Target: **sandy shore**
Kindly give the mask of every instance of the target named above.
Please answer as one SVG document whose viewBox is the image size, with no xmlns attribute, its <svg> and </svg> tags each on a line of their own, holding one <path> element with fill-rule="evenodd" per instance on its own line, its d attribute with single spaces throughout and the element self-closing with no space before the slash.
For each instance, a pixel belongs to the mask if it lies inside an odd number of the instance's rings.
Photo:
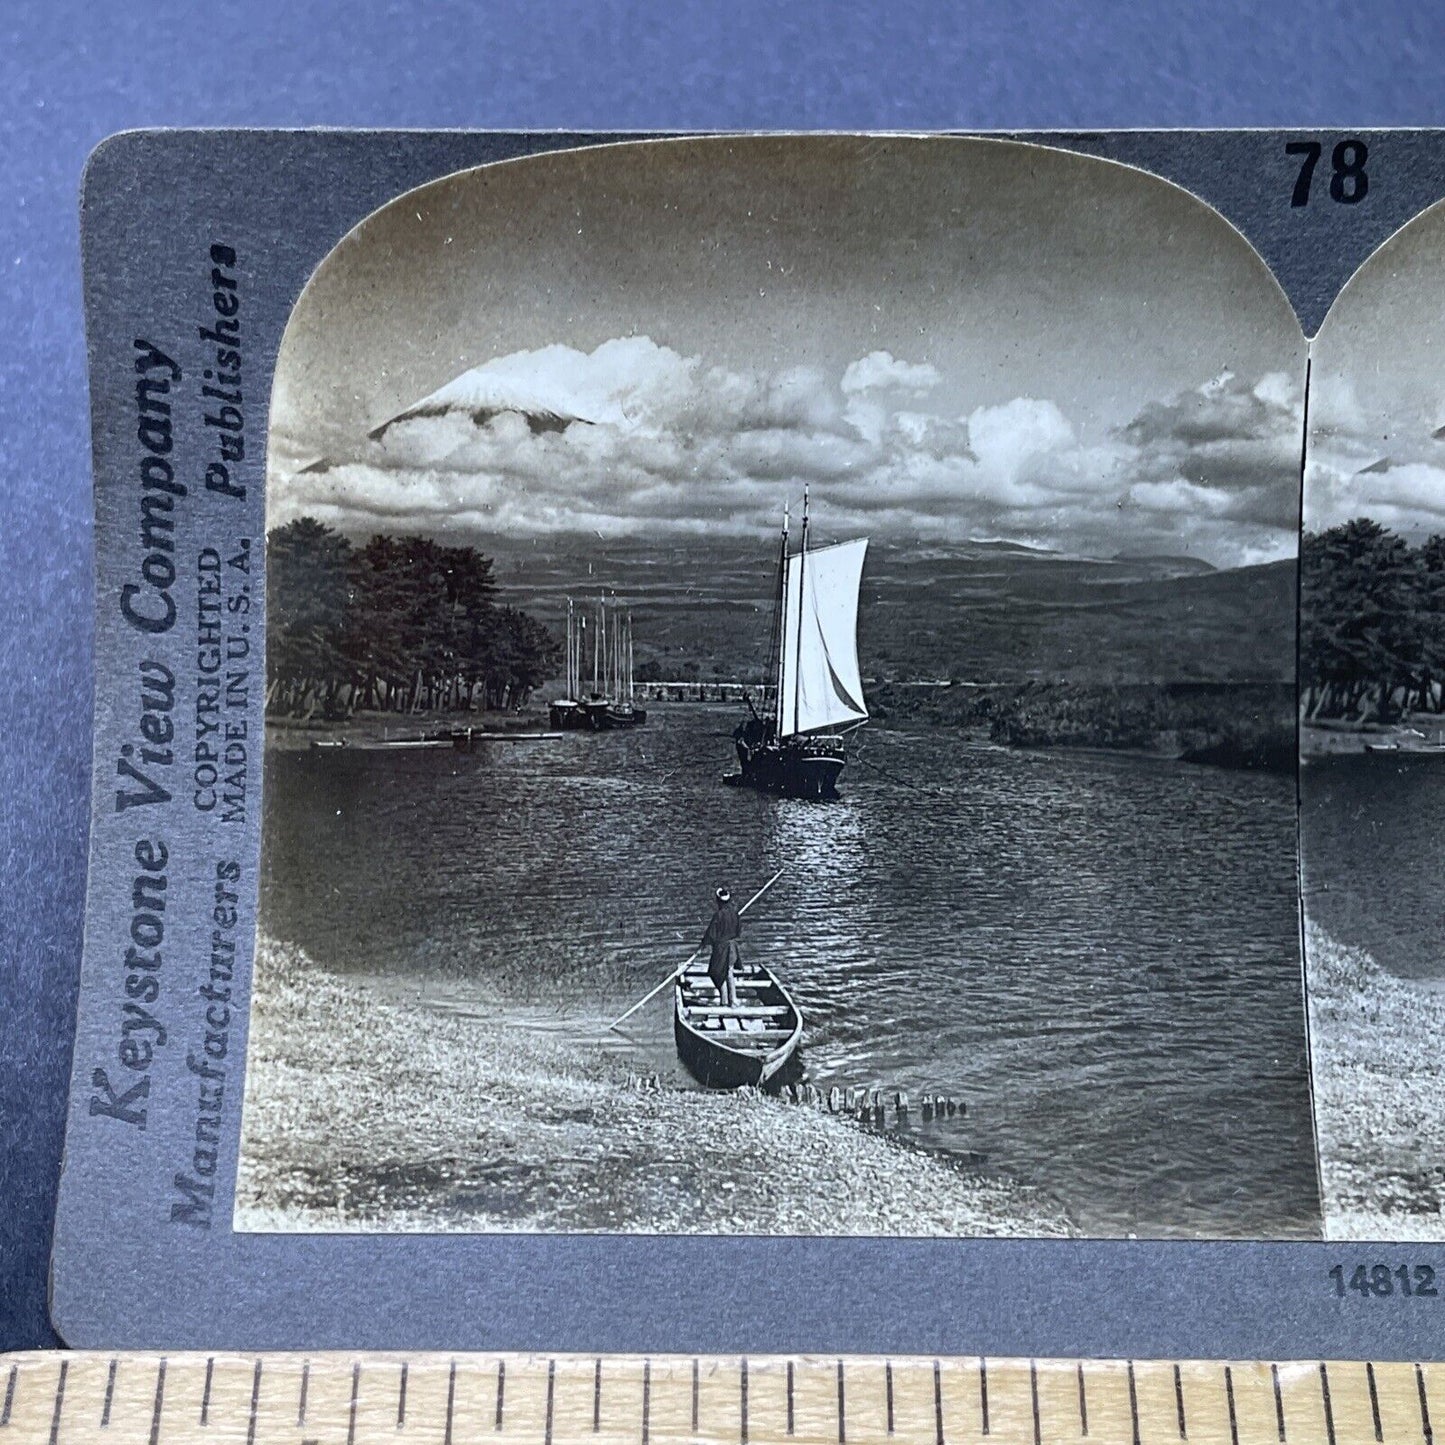
<svg viewBox="0 0 1445 1445">
<path fill-rule="evenodd" d="M 1343 946 L 1313 925 L 1306 934 L 1315 1104 L 1328 1239 L 1445 1239 L 1445 1053 L 1445 992 L 1388 974 L 1366 952 Z"/>
<path fill-rule="evenodd" d="M 293 946 L 260 940 L 235 1215 L 238 1230 L 543 1231 L 893 1235 L 1068 1235 L 1071 1226 L 1059 1206 L 1005 1182 L 971 1175 L 846 1120 L 751 1093 L 631 1092 L 624 1063 L 599 1051 L 578 1051 L 554 1036 L 436 1011 L 371 984 L 329 973 Z"/>
</svg>

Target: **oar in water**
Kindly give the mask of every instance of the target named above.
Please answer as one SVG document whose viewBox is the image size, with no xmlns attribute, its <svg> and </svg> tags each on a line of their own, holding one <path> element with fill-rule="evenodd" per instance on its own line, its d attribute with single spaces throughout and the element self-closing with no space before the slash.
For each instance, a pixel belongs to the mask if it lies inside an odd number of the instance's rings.
<svg viewBox="0 0 1445 1445">
<path fill-rule="evenodd" d="M 671 983 L 692 964 L 702 951 L 700 946 L 675 970 L 657 986 L 609 1025 L 609 1029 L 617 1029 L 619 1025 L 636 1012 Z M 738 910 L 740 915 L 745 912 L 778 880 L 784 870 L 780 869 Z"/>
</svg>

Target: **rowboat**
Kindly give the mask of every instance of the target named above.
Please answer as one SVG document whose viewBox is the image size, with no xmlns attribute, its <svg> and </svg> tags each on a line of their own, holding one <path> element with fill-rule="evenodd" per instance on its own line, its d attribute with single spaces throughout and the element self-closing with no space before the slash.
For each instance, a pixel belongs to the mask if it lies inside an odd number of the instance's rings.
<svg viewBox="0 0 1445 1445">
<path fill-rule="evenodd" d="M 679 1056 L 690 1072 L 706 1087 L 725 1088 L 762 1085 L 779 1073 L 797 1051 L 803 1032 L 802 1014 L 772 972 L 760 964 L 746 963 L 734 969 L 737 1005 L 725 1007 L 704 965 L 692 965 L 678 975 L 675 985 L 674 1033 Z"/>
</svg>

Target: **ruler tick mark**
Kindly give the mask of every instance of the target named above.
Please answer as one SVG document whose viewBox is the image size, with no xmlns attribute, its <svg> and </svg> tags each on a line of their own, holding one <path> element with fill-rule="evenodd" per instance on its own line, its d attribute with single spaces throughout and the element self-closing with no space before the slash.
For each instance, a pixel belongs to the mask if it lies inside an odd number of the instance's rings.
<svg viewBox="0 0 1445 1445">
<path fill-rule="evenodd" d="M 101 1428 L 108 1428 L 110 1420 L 115 1383 L 118 1367 L 118 1359 L 112 1358 L 109 1364 L 106 1390 L 103 1405 L 102 1415 L 100 1423 Z"/>
<path fill-rule="evenodd" d="M 1322 1361 L 1319 1366 L 1320 1384 L 1327 1435 L 1329 1445 L 1336 1445 L 1336 1437 L 1330 1385 L 1327 1367 L 1326 1363 Z"/>
<path fill-rule="evenodd" d="M 795 1431 L 794 1362 L 790 1359 L 787 1364 L 786 1381 L 787 1409 L 786 1428 L 788 1436 L 792 1436 Z"/>
<path fill-rule="evenodd" d="M 984 1436 L 990 1435 L 990 1421 L 987 1368 L 986 1360 L 980 1356 L 979 1362 L 980 1372 L 980 1401 L 981 1431 Z M 939 1399 L 938 1382 L 938 1366 L 935 1360 L 935 1396 L 937 1415 L 937 1445 L 943 1445 L 943 1438 L 941 1408 L 938 1408 Z"/>
<path fill-rule="evenodd" d="M 650 1378 L 650 1359 L 644 1361 L 641 1431 L 641 1445 L 648 1445 L 650 1432 L 651 1379 Z"/>
<path fill-rule="evenodd" d="M 306 1419 L 307 1398 L 309 1383 L 309 1361 L 303 1361 L 301 1380 L 298 1401 L 297 1429 L 304 1427 Z"/>
<path fill-rule="evenodd" d="M 152 1419 L 149 1438 L 150 1445 L 156 1445 L 159 1439 L 163 1404 L 167 1362 L 166 1357 L 162 1357 L 158 1364 L 156 1387 L 154 1397 Z"/>
<path fill-rule="evenodd" d="M 448 1386 L 444 1431 L 444 1445 L 451 1445 L 452 1438 L 455 1400 L 456 1362 L 452 1360 L 449 1367 Z"/>
<path fill-rule="evenodd" d="M 1283 1443 L 1286 1439 L 1286 1425 L 1278 1367 L 1277 1363 L 1271 1363 L 1271 1373 L 1276 1416 L 1278 1440 Z"/>
<path fill-rule="evenodd" d="M 555 1359 L 549 1359 L 547 1371 L 547 1384 L 546 1409 L 544 1431 L 544 1445 L 552 1445 L 554 1421 L 555 1389 L 555 1374 L 556 1366 Z"/>
<path fill-rule="evenodd" d="M 691 1366 L 691 1428 L 694 1436 L 698 1435 L 699 1425 L 700 1369 L 698 1359 L 694 1356 Z"/>
<path fill-rule="evenodd" d="M 1041 1435 L 1037 1369 L 1036 1360 L 1030 1359 L 1029 1365 L 1033 1436 L 1034 1445 L 1042 1445 Z"/>
<path fill-rule="evenodd" d="M 1433 1434 L 1425 1382 L 1421 1366 L 1417 1363 L 1415 1367 L 1415 1371 L 1423 1437 L 1426 1445 L 1433 1445 Z"/>
<path fill-rule="evenodd" d="M 887 1434 L 891 1437 L 895 1432 L 894 1393 L 893 1368 L 891 1360 L 885 1363 L 885 1392 L 886 1396 Z M 791 1397 L 791 1364 L 790 1366 L 789 1416 L 790 1434 L 792 1420 Z"/>
<path fill-rule="evenodd" d="M 1372 1362 L 1366 1362 L 1366 1377 L 1371 1406 L 1374 1432 L 1374 1439 L 1378 1442 L 1383 1442 L 1382 1424 L 1374 1368 Z"/>
<path fill-rule="evenodd" d="M 49 1436 L 49 1445 L 57 1445 L 68 1372 L 68 1359 L 61 1359 L 55 1396 L 54 1407 Z"/>
<path fill-rule="evenodd" d="M 1078 1410 L 1081 1424 L 1081 1435 L 1086 1438 L 1089 1436 L 1088 1413 L 1087 1404 L 1086 1385 L 1082 1362 L 1076 1365 L 1077 1377 Z"/>
<path fill-rule="evenodd" d="M 1231 1367 L 1225 1364 L 1224 1374 L 1230 1431 L 1231 1445 L 1239 1445 L 1239 1440 L 1237 1414 Z M 1331 1430 L 1331 1445 L 1333 1445 L 1333 1434 Z"/>
<path fill-rule="evenodd" d="M 396 1429 L 403 1429 L 405 1422 L 408 1381 L 408 1363 L 403 1361 L 400 1370 Z"/>
<path fill-rule="evenodd" d="M 592 1429 L 594 1434 L 600 1433 L 600 1421 L 602 1386 L 602 1361 L 599 1356 L 595 1361 L 594 1368 L 593 1408 Z M 694 1402 L 693 1432 L 697 1430 L 696 1413 L 696 1406 Z M 694 1361 L 694 1382 L 696 1382 L 696 1361 Z M 696 1384 L 694 1384 L 694 1398 L 696 1394 Z"/>
<path fill-rule="evenodd" d="M 943 1416 L 940 1362 L 935 1358 L 932 1365 L 933 1371 L 933 1381 L 935 1428 L 935 1437 L 936 1445 L 945 1445 L 944 1420 Z M 988 1434 L 986 1393 L 984 1399 L 984 1434 Z"/>
<path fill-rule="evenodd" d="M 836 1371 L 837 1393 L 838 1435 L 838 1445 L 846 1445 L 846 1406 L 844 1368 L 843 1362 L 840 1358 L 837 1362 Z"/>
<path fill-rule="evenodd" d="M 740 1372 L 740 1445 L 748 1445 L 748 1363 L 746 1357 L 741 1359 Z"/>
<path fill-rule="evenodd" d="M 9 1372 L 7 1385 L 3 1408 L 0 1408 L 0 1426 L 9 1426 L 18 1376 L 18 1365 L 12 1365 Z"/>
<path fill-rule="evenodd" d="M 258 1357 L 255 1363 L 252 1388 L 247 1436 L 247 1445 L 254 1445 L 256 1431 L 260 1389 L 263 1367 L 263 1361 Z"/>
<path fill-rule="evenodd" d="M 201 1404 L 199 1422 L 201 1426 L 208 1426 L 209 1420 L 209 1409 L 212 1390 L 214 1366 L 214 1357 L 208 1357 Z"/>
<path fill-rule="evenodd" d="M 1181 1371 L 1180 1366 L 1176 1363 L 1173 1368 L 1173 1373 L 1178 1435 L 1181 1440 L 1187 1440 L 1188 1436 Z"/>
<path fill-rule="evenodd" d="M 1136 1382 L 1134 1364 L 1132 1359 L 1127 1362 L 1127 1375 L 1132 1437 L 1132 1445 L 1141 1445 Z"/>
<path fill-rule="evenodd" d="M 494 1423 L 494 1429 L 499 1430 L 503 1429 L 504 1413 L 506 1365 L 504 1360 L 499 1362 Z M 451 1379 L 454 1385 L 455 1375 L 455 1363 L 453 1363 Z"/>
<path fill-rule="evenodd" d="M 360 1361 L 355 1361 L 352 1368 L 351 1389 L 348 1418 L 347 1445 L 355 1445 L 356 1421 L 359 1393 L 359 1386 L 361 1370 Z"/>
</svg>

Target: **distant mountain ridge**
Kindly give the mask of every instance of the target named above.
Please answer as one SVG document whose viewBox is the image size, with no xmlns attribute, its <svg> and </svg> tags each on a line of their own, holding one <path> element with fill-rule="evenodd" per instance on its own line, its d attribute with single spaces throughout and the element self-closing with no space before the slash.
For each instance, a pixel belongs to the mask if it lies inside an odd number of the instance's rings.
<svg viewBox="0 0 1445 1445">
<path fill-rule="evenodd" d="M 865 676 L 880 680 L 944 678 L 978 682 L 1068 681 L 1097 683 L 1294 682 L 1296 563 L 1292 560 L 1247 567 L 1218 569 L 1195 558 L 1171 556 L 1076 557 L 1006 542 L 907 545 L 889 542 L 870 547 L 860 606 L 860 655 Z M 637 667 L 656 677 L 759 677 L 764 668 L 777 550 L 732 537 L 686 541 L 605 540 L 595 537 L 549 538 L 534 545 L 479 537 L 474 543 L 494 558 L 503 597 L 559 629 L 569 594 L 581 604 L 604 593 L 634 610 Z"/>
</svg>

